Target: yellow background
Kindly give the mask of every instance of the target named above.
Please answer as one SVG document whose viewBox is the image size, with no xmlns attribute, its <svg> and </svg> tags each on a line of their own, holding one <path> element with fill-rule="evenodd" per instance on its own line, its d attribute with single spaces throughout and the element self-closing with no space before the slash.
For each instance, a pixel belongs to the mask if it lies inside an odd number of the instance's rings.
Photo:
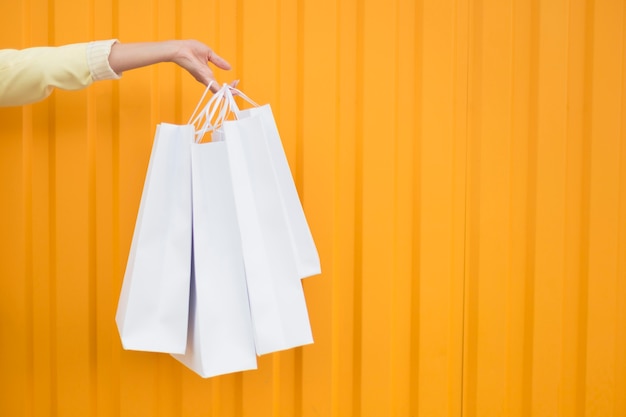
<svg viewBox="0 0 626 417">
<path fill-rule="evenodd" d="M 219 80 L 241 79 L 240 87 L 256 101 L 271 104 L 322 261 L 323 274 L 304 282 L 316 344 L 260 358 L 259 370 L 203 380 L 166 355 L 122 351 L 113 320 L 156 123 L 185 123 L 204 88 L 170 63 L 128 72 L 121 80 L 101 82 L 79 92 L 58 92 L 37 105 L 0 110 L 0 416 L 107 417 L 281 416 L 364 417 L 626 416 L 626 6 L 623 0 L 22 0 L 4 1 L 0 18 L 0 47 L 16 48 L 118 38 L 123 42 L 192 37 L 206 42 L 234 65 L 232 73 L 217 72 Z"/>
</svg>

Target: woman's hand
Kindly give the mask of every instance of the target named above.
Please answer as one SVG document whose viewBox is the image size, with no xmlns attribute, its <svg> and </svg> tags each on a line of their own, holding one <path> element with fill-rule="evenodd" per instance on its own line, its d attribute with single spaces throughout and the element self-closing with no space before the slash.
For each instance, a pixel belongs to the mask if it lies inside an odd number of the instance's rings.
<svg viewBox="0 0 626 417">
<path fill-rule="evenodd" d="M 109 59 L 109 64 L 114 71 L 119 74 L 125 71 L 162 62 L 171 62 L 175 63 L 187 71 L 198 81 L 207 86 L 213 81 L 211 88 L 213 92 L 217 91 L 220 85 L 215 78 L 212 70 L 208 64 L 210 63 L 223 70 L 230 70 L 231 66 L 227 61 L 218 55 L 208 46 L 196 40 L 168 40 L 170 41 L 130 43 L 115 43 L 111 48 Z M 237 80 L 229 84 L 233 87 L 237 86 Z"/>
</svg>

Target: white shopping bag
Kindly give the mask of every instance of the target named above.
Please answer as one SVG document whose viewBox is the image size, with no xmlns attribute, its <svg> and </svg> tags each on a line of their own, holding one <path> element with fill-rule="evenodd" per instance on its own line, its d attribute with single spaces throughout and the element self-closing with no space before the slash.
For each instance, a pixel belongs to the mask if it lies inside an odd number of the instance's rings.
<svg viewBox="0 0 626 417">
<path fill-rule="evenodd" d="M 259 355 L 305 345 L 313 342 L 304 295 L 297 267 L 289 229 L 271 156 L 265 141 L 263 123 L 259 117 L 251 115 L 240 120 L 227 120 L 230 113 L 237 116 L 239 112 L 229 87 L 225 85 L 213 97 L 206 106 L 193 121 L 197 128 L 196 135 L 202 136 L 207 132 L 213 132 L 213 141 L 225 141 L 232 180 L 236 211 L 240 232 L 256 351 Z"/>
<path fill-rule="evenodd" d="M 237 114 L 239 119 L 255 116 L 259 117 L 263 126 L 264 135 L 258 135 L 258 140 L 264 140 L 271 159 L 275 177 L 277 182 L 280 199 L 285 217 L 294 254 L 299 277 L 303 278 L 316 275 L 321 273 L 320 259 L 294 182 L 270 105 L 266 104 L 241 111 Z"/>
<path fill-rule="evenodd" d="M 263 122 L 260 117 L 252 116 L 239 120 L 225 121 L 218 133 L 227 146 L 235 199 L 236 209 L 241 235 L 250 307 L 254 331 L 256 351 L 259 355 L 309 344 L 313 341 L 302 284 L 299 278 L 288 227 L 281 202 L 281 198 L 273 167 L 273 163 L 265 142 Z"/>
<path fill-rule="evenodd" d="M 191 265 L 191 234 L 192 228 L 190 146 L 194 139 L 194 126 L 180 126 L 160 123 L 157 128 L 142 195 L 116 315 L 116 321 L 124 349 L 172 353 L 184 353 L 186 347 Z"/>
<path fill-rule="evenodd" d="M 225 142 L 192 144 L 191 155 L 192 164 L 193 226 L 193 267 L 187 349 L 184 355 L 172 355 L 203 378 L 256 368 L 257 364 L 243 258 L 242 248 L 226 146 Z"/>
</svg>

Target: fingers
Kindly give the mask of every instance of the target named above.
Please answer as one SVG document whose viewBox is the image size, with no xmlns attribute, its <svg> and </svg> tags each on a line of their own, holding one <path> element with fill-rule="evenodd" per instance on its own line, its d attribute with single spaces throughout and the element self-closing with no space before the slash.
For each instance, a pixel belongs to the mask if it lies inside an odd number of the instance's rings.
<svg viewBox="0 0 626 417">
<path fill-rule="evenodd" d="M 182 49 L 183 57 L 178 63 L 186 69 L 200 82 L 206 86 L 210 84 L 210 91 L 213 93 L 217 92 L 221 86 L 217 81 L 211 68 L 211 65 L 215 65 L 218 68 L 225 70 L 231 70 L 231 65 L 227 61 L 216 53 L 208 46 L 201 42 L 193 40 L 187 40 L 182 44 L 186 47 Z M 238 81 L 234 81 L 229 84 L 233 89 L 237 85 Z"/>
<path fill-rule="evenodd" d="M 208 57 L 208 62 L 212 63 L 219 68 L 226 70 L 230 70 L 231 69 L 231 65 L 224 59 L 211 50 L 210 51 Z"/>
<path fill-rule="evenodd" d="M 209 48 L 208 55 L 207 59 L 208 63 L 211 63 L 217 67 L 224 70 L 230 70 L 231 66 L 225 59 L 221 57 Z M 213 94 L 218 91 L 221 85 L 213 78 L 213 74 L 211 72 L 211 76 L 209 82 L 214 81 L 210 88 Z"/>
</svg>

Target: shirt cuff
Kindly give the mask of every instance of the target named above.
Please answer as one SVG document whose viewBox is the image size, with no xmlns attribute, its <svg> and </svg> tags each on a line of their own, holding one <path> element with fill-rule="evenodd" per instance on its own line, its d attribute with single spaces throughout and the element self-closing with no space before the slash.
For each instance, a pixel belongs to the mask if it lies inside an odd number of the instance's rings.
<svg viewBox="0 0 626 417">
<path fill-rule="evenodd" d="M 122 77 L 111 69 L 108 58 L 113 44 L 118 42 L 116 38 L 111 40 L 97 41 L 91 42 L 87 44 L 87 61 L 93 81 L 118 79 Z"/>
</svg>

